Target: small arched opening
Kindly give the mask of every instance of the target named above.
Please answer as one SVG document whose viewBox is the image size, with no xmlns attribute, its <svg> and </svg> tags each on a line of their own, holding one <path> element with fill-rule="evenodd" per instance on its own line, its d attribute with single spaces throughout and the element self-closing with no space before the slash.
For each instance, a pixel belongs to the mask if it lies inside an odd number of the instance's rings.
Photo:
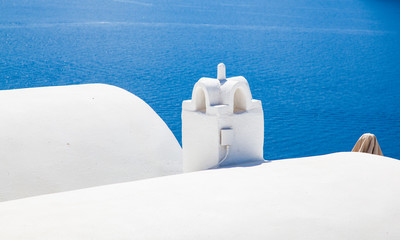
<svg viewBox="0 0 400 240">
<path fill-rule="evenodd" d="M 206 99 L 204 90 L 202 88 L 198 88 L 196 91 L 195 97 L 196 111 L 199 111 L 205 113 L 206 111 Z"/>
<path fill-rule="evenodd" d="M 235 113 L 240 113 L 246 111 L 246 96 L 244 90 L 240 88 L 239 88 L 237 89 L 236 90 L 234 94 L 233 108 L 233 112 Z"/>
</svg>

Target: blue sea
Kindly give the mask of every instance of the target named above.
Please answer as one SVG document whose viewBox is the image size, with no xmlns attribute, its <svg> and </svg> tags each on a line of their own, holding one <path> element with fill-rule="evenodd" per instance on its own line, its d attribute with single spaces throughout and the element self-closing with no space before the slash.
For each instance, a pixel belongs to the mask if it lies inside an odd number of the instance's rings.
<svg viewBox="0 0 400 240">
<path fill-rule="evenodd" d="M 180 142 L 181 136 L 181 101 L 190 99 L 192 88 L 200 77 L 216 77 L 216 65 L 222 61 L 226 64 L 228 77 L 242 75 L 249 81 L 253 97 L 262 101 L 265 118 L 265 135 L 264 158 L 277 159 L 309 156 L 351 150 L 357 140 L 363 133 L 370 132 L 377 136 L 384 155 L 400 159 L 400 2 L 387 0 L 225 0 L 221 1 L 163 0 L 0 0 L 0 89 L 6 89 L 90 83 L 106 83 L 121 87 L 144 99 L 165 121 Z"/>
</svg>

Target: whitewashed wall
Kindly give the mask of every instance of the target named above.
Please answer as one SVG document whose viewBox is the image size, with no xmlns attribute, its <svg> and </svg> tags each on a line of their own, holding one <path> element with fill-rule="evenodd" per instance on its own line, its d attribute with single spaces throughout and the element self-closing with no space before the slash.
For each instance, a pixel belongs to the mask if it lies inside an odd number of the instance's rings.
<svg viewBox="0 0 400 240">
<path fill-rule="evenodd" d="M 101 84 L 37 88 L 0 91 L 0 201 L 42 194 L 69 190 L 178 173 L 182 172 L 181 148 L 171 131 L 157 114 L 143 101 L 134 95 L 122 89 L 113 86 Z"/>
<path fill-rule="evenodd" d="M 183 156 L 183 170 L 186 172 L 202 170 L 220 166 L 234 165 L 251 161 L 263 161 L 264 121 L 263 112 L 261 101 L 253 99 L 247 80 L 243 76 L 226 78 L 225 65 L 222 63 L 218 65 L 217 79 L 209 78 L 201 78 L 194 86 L 191 99 L 183 102 L 182 107 L 182 134 Z"/>
<path fill-rule="evenodd" d="M 45 239 L 80 240 L 94 239 L 99 240 L 132 239 L 169 240 L 254 240 L 290 240 L 294 239 L 309 240 L 400 240 L 400 161 L 376 155 L 361 153 L 336 153 L 328 155 L 296 159 L 273 161 L 255 166 L 239 167 L 202 171 L 165 177 L 79 190 L 0 203 L 0 240 L 41 240 Z"/>
</svg>

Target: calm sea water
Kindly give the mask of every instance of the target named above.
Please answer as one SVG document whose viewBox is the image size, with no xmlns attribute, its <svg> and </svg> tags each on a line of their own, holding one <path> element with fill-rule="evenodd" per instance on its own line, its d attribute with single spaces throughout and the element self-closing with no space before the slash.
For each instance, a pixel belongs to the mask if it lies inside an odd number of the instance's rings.
<svg viewBox="0 0 400 240">
<path fill-rule="evenodd" d="M 400 5 L 398 1 L 380 0 L 251 0 L 247 1 L 141 0 L 52 0 L 0 0 L 0 89 L 6 89 L 101 82 L 119 86 L 144 99 L 165 121 L 179 141 L 181 137 L 181 101 L 190 98 L 193 85 L 201 76 L 216 77 L 216 67 L 219 62 L 226 63 L 228 76 L 244 75 L 249 82 L 254 99 L 262 99 L 265 117 L 265 141 L 264 154 L 266 159 L 275 159 L 323 154 L 340 151 L 350 151 L 359 137 L 367 131 L 376 134 L 384 155 L 400 159 Z"/>
</svg>

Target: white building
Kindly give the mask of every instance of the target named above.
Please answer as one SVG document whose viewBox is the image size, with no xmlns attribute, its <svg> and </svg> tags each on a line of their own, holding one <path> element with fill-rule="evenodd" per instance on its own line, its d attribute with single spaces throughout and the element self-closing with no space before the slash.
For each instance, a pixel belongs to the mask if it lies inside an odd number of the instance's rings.
<svg viewBox="0 0 400 240">
<path fill-rule="evenodd" d="M 161 177 L 52 194 L 4 202 L 0 202 L 0 240 L 44 240 L 62 239 L 85 240 L 89 239 L 104 240 L 128 239 L 171 240 L 219 240 L 223 239 L 236 240 L 262 239 L 285 240 L 297 239 L 308 240 L 400 240 L 400 164 L 399 160 L 371 154 L 349 152 L 304 158 L 273 161 L 254 166 L 226 168 Z"/>
<path fill-rule="evenodd" d="M 192 99 L 183 102 L 182 109 L 182 134 L 183 156 L 183 167 L 184 171 L 193 171 L 206 169 L 216 167 L 220 165 L 228 165 L 235 164 L 247 161 L 263 160 L 264 119 L 261 101 L 252 99 L 252 97 L 247 80 L 242 76 L 226 78 L 225 69 L 225 65 L 222 63 L 218 65 L 218 75 L 217 79 L 209 78 L 202 78 L 195 84 L 192 95 Z"/>
<path fill-rule="evenodd" d="M 351 240 L 400 239 L 400 160 L 371 154 L 350 152 L 303 158 L 264 162 L 258 164 L 237 164 L 229 168 L 159 177 L 181 171 L 181 148 L 172 133 L 158 115 L 141 99 L 121 89 L 101 84 L 89 85 L 0 91 L 1 131 L 0 142 L 3 150 L 0 161 L 0 239 L 15 240 L 72 239 L 76 240 L 147 239 L 197 239 L 233 239 L 305 239 L 309 240 L 332 239 Z M 184 143 L 187 171 L 217 165 L 225 150 L 231 150 L 224 164 L 262 158 L 262 110 L 259 101 L 252 100 L 246 79 L 240 77 L 224 80 L 224 65 L 220 65 L 220 80 L 201 79 L 195 86 L 193 100 L 184 103 Z M 36 196 L 22 199 L 11 200 L 27 196 Z M 214 157 L 208 162 L 206 156 Z M 132 181 L 151 177 L 157 178 Z"/>
<path fill-rule="evenodd" d="M 122 182 L 174 174 L 182 172 L 182 151 L 178 142 L 163 120 L 157 115 L 151 107 L 138 97 L 120 88 L 103 84 L 89 84 L 83 85 L 33 88 L 0 91 L 0 144 L 1 148 L 0 161 L 0 201 L 10 200 L 25 197 Z"/>
</svg>

